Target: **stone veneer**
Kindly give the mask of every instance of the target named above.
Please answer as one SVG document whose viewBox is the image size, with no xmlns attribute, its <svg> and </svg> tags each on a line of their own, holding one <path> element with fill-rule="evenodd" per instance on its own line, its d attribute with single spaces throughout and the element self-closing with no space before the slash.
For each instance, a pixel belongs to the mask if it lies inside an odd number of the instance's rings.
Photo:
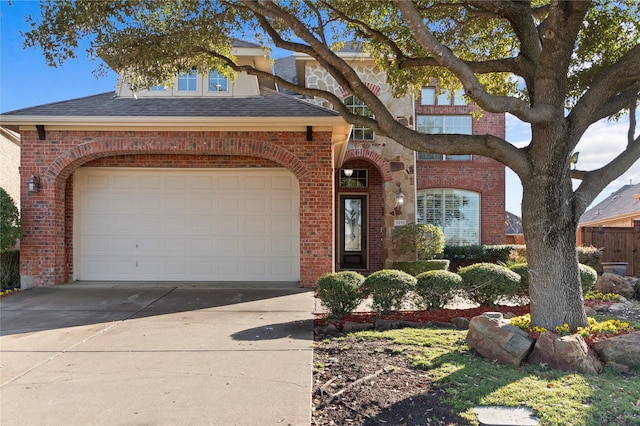
<svg viewBox="0 0 640 426">
<path fill-rule="evenodd" d="M 359 158 L 372 162 L 383 174 L 390 171 L 390 179 L 384 179 L 382 196 L 383 210 L 382 255 L 385 267 L 391 267 L 391 259 L 397 257 L 392 251 L 390 240 L 396 220 L 403 220 L 407 223 L 415 222 L 415 168 L 414 151 L 399 144 L 392 139 L 382 136 L 375 136 L 375 140 L 351 140 L 348 144 L 347 159 Z M 386 82 L 386 73 L 382 71 L 370 60 L 352 66 L 363 81 L 372 91 L 376 93 L 389 110 L 393 114 L 400 120 L 413 124 L 413 100 L 411 96 L 405 96 L 398 98 L 392 97 L 392 89 Z M 348 94 L 344 90 L 326 70 L 314 62 L 308 62 L 305 69 L 306 86 L 329 91 L 339 97 L 345 98 Z M 400 213 L 396 208 L 396 197 L 400 191 L 406 197 Z M 328 108 L 332 107 L 328 101 L 316 97 L 312 102 Z M 380 156 L 388 164 L 384 165 L 375 162 L 370 152 Z M 380 248 L 371 246 L 370 251 L 374 252 Z"/>
</svg>

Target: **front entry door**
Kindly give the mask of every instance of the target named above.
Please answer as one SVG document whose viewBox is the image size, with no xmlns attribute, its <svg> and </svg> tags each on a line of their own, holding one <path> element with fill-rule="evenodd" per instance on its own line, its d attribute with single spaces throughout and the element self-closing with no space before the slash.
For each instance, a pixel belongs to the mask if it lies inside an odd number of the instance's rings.
<svg viewBox="0 0 640 426">
<path fill-rule="evenodd" d="M 339 269 L 367 269 L 368 258 L 367 253 L 367 195 L 340 195 L 339 210 L 340 208 L 340 234 L 338 250 L 340 254 L 340 262 Z"/>
</svg>

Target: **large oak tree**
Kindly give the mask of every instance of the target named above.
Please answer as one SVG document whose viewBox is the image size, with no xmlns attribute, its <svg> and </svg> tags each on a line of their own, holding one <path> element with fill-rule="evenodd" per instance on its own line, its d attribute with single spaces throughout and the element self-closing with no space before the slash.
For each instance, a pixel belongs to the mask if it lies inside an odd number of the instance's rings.
<svg viewBox="0 0 640 426">
<path fill-rule="evenodd" d="M 88 55 L 99 55 L 118 72 L 128 71 L 133 86 L 143 87 L 169 80 L 176 72 L 193 68 L 248 72 L 308 96 L 324 97 L 351 123 L 369 127 L 411 149 L 444 154 L 475 154 L 493 158 L 514 170 L 523 184 L 522 214 L 529 266 L 532 323 L 551 329 L 567 322 L 573 329 L 588 324 L 583 308 L 576 252 L 576 231 L 580 216 L 599 193 L 640 158 L 640 141 L 635 135 L 635 112 L 640 90 L 640 14 L 637 0 L 564 1 L 468 0 L 398 0 L 380 1 L 328 0 L 249 1 L 245 0 L 129 0 L 89 1 L 51 0 L 41 6 L 42 16 L 31 20 L 32 28 L 25 36 L 27 46 L 40 46 L 49 64 L 55 66 L 74 56 L 83 38 L 89 40 Z M 354 42 L 377 61 L 397 95 L 414 92 L 422 85 L 436 80 L 440 87 L 463 88 L 468 98 L 486 111 L 511 114 L 532 126 L 530 144 L 520 149 L 502 138 L 489 135 L 425 135 L 401 125 L 362 81 L 349 63 L 334 52 L 345 42 Z M 306 54 L 316 59 L 342 87 L 366 103 L 376 118 L 352 115 L 335 94 L 294 84 L 251 67 L 238 65 L 231 53 L 232 36 L 283 50 Z M 570 158 L 586 129 L 598 120 L 628 112 L 630 125 L 626 148 L 604 167 L 590 171 L 571 170 Z M 575 191 L 571 179 L 580 179 Z"/>
</svg>

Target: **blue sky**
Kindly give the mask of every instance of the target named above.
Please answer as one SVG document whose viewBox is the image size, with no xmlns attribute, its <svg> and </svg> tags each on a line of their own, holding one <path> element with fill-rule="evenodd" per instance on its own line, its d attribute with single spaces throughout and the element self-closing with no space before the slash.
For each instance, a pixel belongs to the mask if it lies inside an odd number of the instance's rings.
<svg viewBox="0 0 640 426">
<path fill-rule="evenodd" d="M 83 51 L 79 51 L 77 59 L 67 61 L 59 68 L 48 67 L 41 52 L 36 49 L 23 49 L 20 31 L 28 31 L 28 26 L 24 20 L 27 15 L 39 16 L 38 2 L 34 0 L 14 0 L 11 5 L 5 0 L 0 0 L 0 113 L 17 109 L 106 92 L 113 91 L 116 83 L 116 73 L 111 73 L 104 77 L 96 78 L 93 73 L 100 63 L 88 60 Z M 576 149 L 580 152 L 578 169 L 589 170 L 600 168 L 621 152 L 626 145 L 626 136 L 628 128 L 628 117 L 618 122 L 600 122 L 590 127 Z M 506 209 L 520 216 L 521 193 L 522 189 L 518 177 L 507 168 L 506 177 Z M 511 116 L 507 116 L 506 139 L 518 146 L 525 146 L 530 138 L 530 131 L 527 125 Z M 628 172 L 610 184 L 596 200 L 596 204 L 612 192 L 631 182 L 635 184 L 640 183 L 640 162 L 636 162 Z"/>
</svg>

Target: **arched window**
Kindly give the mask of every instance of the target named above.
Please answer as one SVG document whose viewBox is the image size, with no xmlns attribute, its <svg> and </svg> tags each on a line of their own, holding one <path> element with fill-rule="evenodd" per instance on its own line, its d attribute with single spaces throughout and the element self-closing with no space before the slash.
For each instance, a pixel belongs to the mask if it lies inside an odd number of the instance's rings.
<svg viewBox="0 0 640 426">
<path fill-rule="evenodd" d="M 370 109 L 359 99 L 352 95 L 345 98 L 344 102 L 351 112 L 357 115 L 373 118 L 373 115 Z M 350 137 L 351 140 L 372 140 L 374 137 L 374 133 L 372 129 L 362 126 L 354 125 Z"/>
<path fill-rule="evenodd" d="M 474 192 L 454 189 L 427 189 L 417 191 L 416 209 L 417 222 L 436 225 L 442 230 L 445 236 L 445 245 L 471 245 L 480 244 L 480 195 Z"/>
</svg>

